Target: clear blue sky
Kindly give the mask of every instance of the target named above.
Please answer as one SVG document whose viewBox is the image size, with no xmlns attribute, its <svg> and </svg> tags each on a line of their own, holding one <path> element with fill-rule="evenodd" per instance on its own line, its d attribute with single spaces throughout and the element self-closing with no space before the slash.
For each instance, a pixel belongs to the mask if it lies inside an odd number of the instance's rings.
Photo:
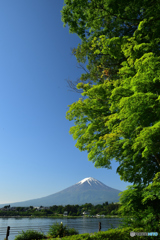
<svg viewBox="0 0 160 240">
<path fill-rule="evenodd" d="M 75 146 L 76 143 L 69 133 L 69 129 L 75 123 L 67 121 L 65 117 L 69 105 L 78 100 L 81 95 L 77 93 L 69 91 L 68 85 L 66 79 L 74 81 L 78 79 L 83 72 L 78 66 L 76 59 L 71 53 L 71 48 L 76 47 L 81 42 L 76 34 L 69 34 L 68 27 L 64 28 L 61 19 L 61 12 L 63 5 L 63 0 L 29 0 L 25 1 L 17 0 L 0 1 L 0 79 L 1 83 L 0 88 L 0 195 L 0 203 L 16 202 L 43 197 L 55 193 L 72 185 L 87 177 L 93 177 L 107 185 L 116 189 L 123 190 L 130 184 L 120 180 L 120 176 L 116 172 L 118 165 L 114 160 L 112 163 L 112 170 L 104 169 L 96 169 L 93 163 L 88 161 L 87 156 L 87 152 L 80 152 Z"/>
</svg>

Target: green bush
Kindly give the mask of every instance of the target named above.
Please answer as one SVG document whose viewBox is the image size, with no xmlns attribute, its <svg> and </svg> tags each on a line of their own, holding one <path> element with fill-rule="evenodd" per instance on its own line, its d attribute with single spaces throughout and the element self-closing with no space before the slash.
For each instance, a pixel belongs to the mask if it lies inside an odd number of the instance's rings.
<svg viewBox="0 0 160 240">
<path fill-rule="evenodd" d="M 50 228 L 49 233 L 48 231 L 48 236 L 51 237 L 55 238 L 58 237 L 62 237 L 67 236 L 76 235 L 78 234 L 78 230 L 77 232 L 74 228 L 69 228 L 66 226 L 65 226 L 61 223 L 62 224 L 58 223 L 54 223 Z"/>
<path fill-rule="evenodd" d="M 86 233 L 84 234 L 82 234 L 70 236 L 63 237 L 62 240 L 91 240 L 90 235 L 91 234 Z M 59 238 L 54 239 L 57 240 L 59 240 Z"/>
<path fill-rule="evenodd" d="M 42 233 L 34 230 L 27 230 L 25 233 L 23 230 L 21 234 L 20 232 L 20 234 L 16 236 L 14 240 L 32 240 L 35 239 L 33 240 L 43 239 L 47 237 Z"/>
<path fill-rule="evenodd" d="M 62 240 L 130 240 L 133 238 L 130 236 L 130 232 L 134 231 L 135 232 L 145 232 L 143 228 L 138 228 L 126 227 L 127 228 L 118 229 L 120 228 L 113 229 L 107 230 L 109 231 L 95 233 L 93 234 L 83 234 L 75 235 L 71 237 L 63 237 Z M 155 240 L 155 237 L 143 236 L 134 236 L 133 239 L 136 240 Z M 160 238 L 160 236 L 158 236 L 157 235 L 156 240 L 159 240 Z"/>
</svg>

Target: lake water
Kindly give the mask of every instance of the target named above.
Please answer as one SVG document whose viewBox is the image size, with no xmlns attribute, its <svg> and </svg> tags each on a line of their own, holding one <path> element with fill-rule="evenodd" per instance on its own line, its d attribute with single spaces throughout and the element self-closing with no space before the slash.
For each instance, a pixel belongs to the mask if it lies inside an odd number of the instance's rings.
<svg viewBox="0 0 160 240">
<path fill-rule="evenodd" d="M 67 225 L 69 227 L 74 228 L 79 231 L 80 234 L 85 233 L 91 233 L 98 232 L 99 222 L 101 222 L 101 231 L 105 231 L 112 227 L 113 228 L 117 228 L 120 223 L 121 219 L 119 218 L 115 218 L 111 217 L 113 218 L 73 218 L 75 219 L 67 218 L 58 219 L 48 218 L 0 218 L 0 240 L 4 240 L 5 236 L 6 236 L 7 226 L 10 226 L 10 234 L 8 239 L 10 240 L 14 240 L 15 236 L 19 234 L 17 233 L 29 229 L 37 230 L 46 234 L 47 233 L 49 229 L 49 225 L 51 225 L 56 222 L 60 223 L 63 222 L 63 225 Z"/>
</svg>

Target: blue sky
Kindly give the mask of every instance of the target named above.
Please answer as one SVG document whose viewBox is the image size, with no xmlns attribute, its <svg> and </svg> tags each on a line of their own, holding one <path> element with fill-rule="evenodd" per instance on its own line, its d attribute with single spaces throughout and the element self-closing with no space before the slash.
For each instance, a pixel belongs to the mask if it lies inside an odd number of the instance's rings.
<svg viewBox="0 0 160 240">
<path fill-rule="evenodd" d="M 123 191 L 130 183 L 121 181 L 119 175 L 115 173 L 119 164 L 112 160 L 112 170 L 104 169 L 96 169 L 93 163 L 88 161 L 87 156 L 87 152 L 80 152 L 75 146 L 76 143 L 69 133 L 69 129 L 74 123 L 68 121 L 65 117 L 69 105 L 78 100 L 81 95 L 75 92 L 71 92 L 66 80 L 69 79 L 73 81 L 77 80 L 83 72 L 78 66 L 76 59 L 71 53 L 71 48 L 77 47 L 81 41 L 76 34 L 69 34 L 68 27 L 64 28 L 61 19 L 61 12 L 63 5 L 63 0 L 29 0 L 25 1 L 17 0 L 0 1 L 0 30 L 1 34 L 0 41 L 0 133 L 0 203 L 17 202 L 46 196 L 55 193 L 68 187 L 78 182 L 87 177 L 93 177 L 109 186 Z"/>
</svg>

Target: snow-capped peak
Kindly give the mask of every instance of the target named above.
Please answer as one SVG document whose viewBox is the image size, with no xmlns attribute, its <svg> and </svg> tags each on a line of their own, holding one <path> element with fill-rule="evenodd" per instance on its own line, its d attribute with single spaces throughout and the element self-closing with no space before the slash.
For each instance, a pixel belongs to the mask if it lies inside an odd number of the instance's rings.
<svg viewBox="0 0 160 240">
<path fill-rule="evenodd" d="M 85 178 L 76 184 L 82 184 L 86 182 L 91 185 L 92 184 L 94 183 L 98 185 L 99 184 L 101 184 L 99 181 L 91 177 L 87 177 L 89 178 Z"/>
</svg>

